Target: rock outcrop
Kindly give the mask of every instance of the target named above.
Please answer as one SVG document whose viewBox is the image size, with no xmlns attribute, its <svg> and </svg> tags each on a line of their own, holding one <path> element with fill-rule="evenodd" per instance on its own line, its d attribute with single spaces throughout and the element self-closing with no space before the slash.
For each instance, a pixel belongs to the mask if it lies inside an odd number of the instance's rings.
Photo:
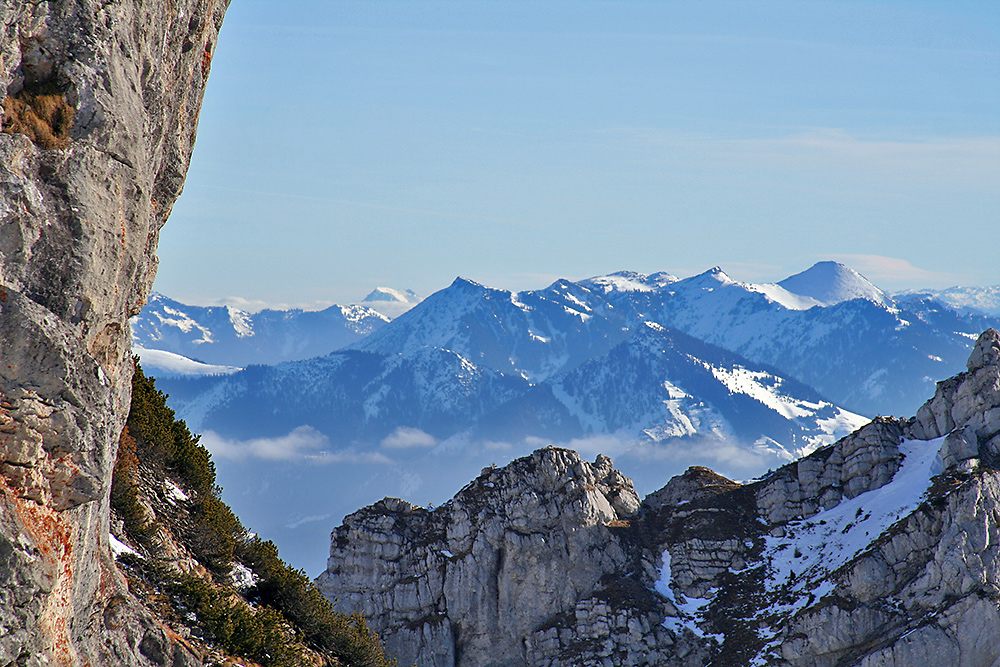
<svg viewBox="0 0 1000 667">
<path fill-rule="evenodd" d="M 126 320 L 143 306 L 155 273 L 157 236 L 183 186 L 206 80 L 227 0 L 178 0 L 169 3 L 11 0 L 0 7 L 0 89 L 4 110 L 0 156 L 0 664 L 35 665 L 195 665 L 193 655 L 132 600 L 108 552 L 108 497 L 115 450 L 127 412 L 132 366 Z"/>
<path fill-rule="evenodd" d="M 633 564 L 620 537 L 640 508 L 631 482 L 612 467 L 611 459 L 601 456 L 591 465 L 569 450 L 545 448 L 502 469 L 488 468 L 444 506 L 430 512 L 398 499 L 386 499 L 349 517 L 334 533 L 329 569 L 317 579 L 318 588 L 343 607 L 361 612 L 385 633 L 387 651 L 401 663 L 440 666 L 461 664 L 542 665 L 554 652 L 596 650 L 595 637 L 608 638 L 607 655 L 667 656 L 656 648 L 669 645 L 669 633 L 660 624 L 662 617 L 633 608 L 644 598 L 650 607 L 658 606 L 655 593 L 631 582 L 627 576 Z"/>
<path fill-rule="evenodd" d="M 692 468 L 638 505 L 631 484 L 603 456 L 591 465 L 570 451 L 546 448 L 503 469 L 488 469 L 447 504 L 431 511 L 389 498 L 352 515 L 332 535 L 329 568 L 316 581 L 327 596 L 364 613 L 402 664 L 445 666 L 610 665 L 783 665 L 888 667 L 921 664 L 1000 665 L 1000 333 L 990 329 L 979 337 L 965 373 L 939 383 L 935 396 L 911 419 L 878 418 L 849 436 L 752 483 L 739 485 L 704 468 Z"/>
</svg>

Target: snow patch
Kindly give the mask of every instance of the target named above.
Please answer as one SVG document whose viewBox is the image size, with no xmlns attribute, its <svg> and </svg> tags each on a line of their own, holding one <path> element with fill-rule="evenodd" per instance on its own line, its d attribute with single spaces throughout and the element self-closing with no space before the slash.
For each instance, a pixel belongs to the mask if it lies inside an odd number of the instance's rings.
<svg viewBox="0 0 1000 667">
<path fill-rule="evenodd" d="M 189 496 L 176 484 L 171 480 L 167 479 L 165 485 L 168 498 L 171 502 L 183 502 L 189 500 Z"/>
<path fill-rule="evenodd" d="M 128 554 L 139 558 L 143 558 L 142 555 L 118 539 L 112 534 L 109 533 L 109 545 L 112 553 L 116 559 L 125 554 Z"/>
<path fill-rule="evenodd" d="M 705 609 L 714 597 L 717 589 L 709 589 L 707 597 L 703 598 L 686 597 L 682 595 L 676 597 L 671 586 L 671 559 L 669 550 L 665 549 L 662 554 L 661 559 L 660 578 L 654 583 L 654 588 L 675 606 L 679 612 L 679 616 L 675 617 L 668 616 L 663 622 L 663 626 L 675 632 L 679 632 L 685 629 L 702 638 L 708 637 L 719 639 L 719 636 L 707 634 L 698 626 L 698 622 L 702 620 Z"/>
<path fill-rule="evenodd" d="M 231 306 L 226 306 L 230 321 L 239 338 L 252 337 L 254 333 L 252 323 L 251 316 L 246 312 Z"/>
<path fill-rule="evenodd" d="M 147 373 L 156 376 L 170 375 L 183 376 L 228 375 L 243 370 L 240 367 L 208 364 L 193 360 L 178 354 L 164 350 L 148 349 L 138 345 L 133 345 L 133 351 L 140 357 L 140 362 Z"/>
<path fill-rule="evenodd" d="M 258 582 L 258 578 L 251 570 L 241 563 L 235 561 L 230 572 L 230 577 L 233 587 L 240 591 L 245 591 L 253 586 Z"/>
<path fill-rule="evenodd" d="M 929 441 L 905 441 L 899 446 L 904 460 L 889 484 L 840 503 L 805 520 L 793 521 L 785 525 L 783 537 L 766 536 L 761 562 L 767 568 L 766 589 L 775 602 L 760 613 L 762 617 L 776 614 L 785 620 L 834 591 L 835 585 L 831 580 L 831 573 L 856 558 L 896 522 L 915 511 L 924 498 L 934 476 L 942 471 L 939 451 L 944 441 L 944 437 Z M 764 628 L 764 639 L 775 639 L 781 627 Z M 767 646 L 754 664 L 764 664 L 764 654 L 774 646 Z"/>
<path fill-rule="evenodd" d="M 174 308 L 164 305 L 163 312 L 174 317 L 173 318 L 167 317 L 159 313 L 154 312 L 154 314 L 160 321 L 164 325 L 177 327 L 184 333 L 189 333 L 196 328 L 202 333 L 202 338 L 198 340 L 192 341 L 196 344 L 210 343 L 214 342 L 210 330 L 200 325 L 192 318 L 185 313 Z"/>
<path fill-rule="evenodd" d="M 775 283 L 755 284 L 748 283 L 744 285 L 750 291 L 757 292 L 763 294 L 772 301 L 790 310 L 807 310 L 814 307 L 823 305 L 821 302 L 811 297 L 793 293 Z"/>
</svg>

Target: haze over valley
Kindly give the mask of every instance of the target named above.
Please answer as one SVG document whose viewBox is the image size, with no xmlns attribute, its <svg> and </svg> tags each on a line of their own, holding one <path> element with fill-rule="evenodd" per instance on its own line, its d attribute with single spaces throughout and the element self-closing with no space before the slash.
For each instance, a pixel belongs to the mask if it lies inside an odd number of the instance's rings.
<svg viewBox="0 0 1000 667">
<path fill-rule="evenodd" d="M 559 280 L 544 289 L 513 293 L 462 279 L 422 300 L 395 290 L 378 290 L 360 303 L 313 312 L 300 310 L 247 312 L 231 306 L 197 308 L 157 295 L 132 323 L 133 340 L 146 369 L 170 396 L 170 404 L 214 453 L 227 500 L 256 529 L 277 540 L 291 562 L 316 572 L 326 556 L 315 546 L 346 513 L 389 494 L 424 504 L 440 504 L 484 466 L 502 464 L 548 443 L 611 456 L 644 494 L 692 464 L 704 464 L 737 479 L 752 478 L 846 435 L 875 415 L 911 414 L 934 389 L 934 380 L 960 370 L 979 331 L 1000 323 L 989 290 L 968 288 L 890 295 L 844 264 L 825 261 L 775 284 L 740 283 L 717 267 L 683 280 L 665 272 L 648 275 L 626 271 L 577 281 Z M 368 307 L 384 299 L 408 307 L 393 319 Z"/>
</svg>

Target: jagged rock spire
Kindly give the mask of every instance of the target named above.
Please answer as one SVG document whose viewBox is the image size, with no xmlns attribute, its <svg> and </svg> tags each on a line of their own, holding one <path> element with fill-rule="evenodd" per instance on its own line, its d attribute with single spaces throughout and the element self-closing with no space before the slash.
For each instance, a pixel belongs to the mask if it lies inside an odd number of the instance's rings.
<svg viewBox="0 0 1000 667">
<path fill-rule="evenodd" d="M 1000 365 L 1000 333 L 996 329 L 990 328 L 985 331 L 980 335 L 967 363 L 967 367 L 970 372 L 989 366 L 996 366 Z"/>
</svg>

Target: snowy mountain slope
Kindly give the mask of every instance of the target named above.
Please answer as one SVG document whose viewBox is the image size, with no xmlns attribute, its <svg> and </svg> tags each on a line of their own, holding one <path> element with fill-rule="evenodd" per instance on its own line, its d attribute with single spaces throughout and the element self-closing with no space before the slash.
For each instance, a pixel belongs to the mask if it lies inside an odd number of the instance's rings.
<svg viewBox="0 0 1000 667">
<path fill-rule="evenodd" d="M 828 306 L 855 299 L 866 299 L 877 305 L 891 307 L 891 300 L 886 294 L 857 272 L 842 264 L 831 261 L 822 261 L 802 272 L 780 281 L 778 285 L 792 293 L 812 298 L 821 304 Z"/>
<path fill-rule="evenodd" d="M 641 292 L 655 291 L 680 279 L 666 272 L 658 272 L 650 275 L 629 271 L 620 271 L 603 276 L 597 276 L 579 281 L 578 284 L 603 294 L 617 291 L 622 292 L 636 291 Z"/>
<path fill-rule="evenodd" d="M 624 338 L 623 321 L 601 295 L 584 286 L 561 280 L 542 290 L 518 292 L 489 288 L 459 277 L 449 287 L 434 294 L 381 330 L 352 345 L 351 349 L 379 352 L 409 354 L 422 347 L 435 347 L 452 350 L 476 364 L 504 373 L 514 373 L 536 382 L 573 367 L 595 355 L 605 352 Z"/>
<path fill-rule="evenodd" d="M 220 479 L 246 489 L 246 499 L 227 498 L 241 512 L 306 547 L 311 517 L 349 511 L 345 502 L 306 488 L 312 484 L 336 484 L 348 498 L 379 497 L 420 490 L 422 500 L 439 503 L 462 476 L 550 443 L 614 455 L 640 488 L 650 490 L 659 478 L 700 460 L 737 479 L 749 478 L 841 433 L 854 417 L 826 401 L 868 415 L 912 412 L 934 381 L 960 368 L 977 331 L 989 326 L 988 320 L 961 314 L 932 299 L 886 307 L 861 297 L 824 307 L 777 284 L 740 284 L 716 269 L 686 280 L 621 272 L 606 280 L 558 281 L 544 290 L 514 293 L 460 279 L 348 349 L 326 357 L 266 368 L 253 366 L 227 377 L 165 383 L 173 408 L 225 452 L 244 452 L 245 459 L 220 467 Z M 294 483 L 296 493 L 276 505 L 255 498 L 259 487 Z M 278 464 L 255 453 L 271 454 L 276 447 L 294 450 Z M 743 358 L 735 362 L 712 346 Z M 696 340 L 681 345 L 681 331 Z"/>
<path fill-rule="evenodd" d="M 763 364 L 771 365 L 810 385 L 835 402 L 859 413 L 904 414 L 915 409 L 924 394 L 933 389 L 933 379 L 959 370 L 977 332 L 998 322 L 994 319 L 964 315 L 937 304 L 911 302 L 896 304 L 858 275 L 840 265 L 824 263 L 777 285 L 755 285 L 734 281 L 717 267 L 697 276 L 681 280 L 654 291 L 610 291 L 604 296 L 632 321 L 647 320 L 669 326 Z M 808 306 L 812 296 L 792 293 L 787 286 L 833 301 L 853 293 L 861 296 L 827 305 Z"/>
<path fill-rule="evenodd" d="M 238 367 L 207 364 L 202 363 L 174 353 L 161 350 L 148 350 L 136 344 L 133 348 L 133 353 L 138 356 L 143 367 L 150 375 L 161 378 L 212 375 L 225 375 L 237 372 L 242 369 Z"/>
<path fill-rule="evenodd" d="M 611 433 L 625 440 L 667 443 L 676 438 L 712 438 L 740 443 L 749 450 L 760 445 L 789 460 L 843 436 L 867 421 L 822 399 L 813 389 L 717 347 L 653 323 L 641 324 L 628 341 L 564 374 L 560 374 L 483 418 L 476 428 L 476 438 L 515 439 L 533 435 L 567 443 L 570 439 Z M 536 432 L 522 430 L 528 427 L 538 428 Z"/>
<path fill-rule="evenodd" d="M 960 331 L 941 330 L 902 310 L 890 310 L 863 299 L 842 302 L 833 306 L 802 311 L 792 311 L 772 306 L 754 308 L 749 297 L 732 309 L 718 309 L 700 320 L 681 312 L 674 318 L 662 316 L 685 332 L 731 350 L 755 361 L 772 365 L 818 389 L 837 403 L 858 412 L 896 414 L 912 411 L 919 402 L 918 396 L 934 389 L 932 378 L 953 371 L 967 354 L 971 340 Z"/>
<path fill-rule="evenodd" d="M 130 321 L 133 343 L 146 349 L 167 351 L 209 364 L 244 366 L 251 364 L 271 364 L 323 355 L 357 340 L 386 324 L 389 319 L 371 309 L 361 306 L 333 306 L 321 311 L 288 310 L 284 311 L 265 310 L 257 313 L 248 313 L 230 306 L 202 307 L 182 304 L 154 292 L 143 310 Z"/>
<path fill-rule="evenodd" d="M 196 430 L 210 430 L 229 438 L 279 437 L 304 424 L 318 430 L 338 448 L 360 444 L 373 447 L 398 428 L 416 428 L 435 437 L 445 437 L 529 386 L 520 376 L 507 377 L 494 371 L 480 368 L 452 351 L 426 347 L 410 355 L 387 355 L 358 351 L 342 351 L 318 358 L 269 366 L 254 366 L 225 377 L 163 380 L 160 384 L 171 394 L 174 410 Z"/>
</svg>

